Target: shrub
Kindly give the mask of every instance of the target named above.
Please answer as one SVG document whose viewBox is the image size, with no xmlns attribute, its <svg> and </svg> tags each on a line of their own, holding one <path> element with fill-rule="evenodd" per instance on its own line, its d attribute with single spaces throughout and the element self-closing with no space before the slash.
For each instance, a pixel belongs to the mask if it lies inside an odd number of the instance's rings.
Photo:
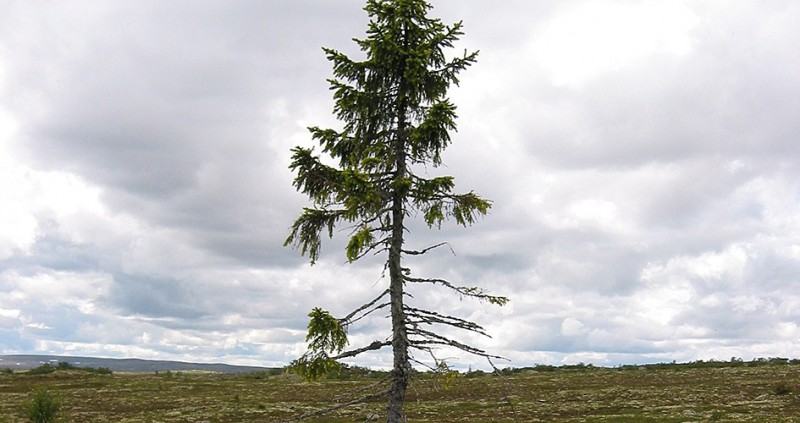
<svg viewBox="0 0 800 423">
<path fill-rule="evenodd" d="M 792 390 L 790 386 L 783 382 L 779 382 L 781 383 L 778 383 L 773 392 L 777 395 L 786 395 L 790 394 Z"/>
<path fill-rule="evenodd" d="M 13 370 L 10 368 L 6 368 L 8 367 L 0 369 L 0 374 L 9 374 L 7 375 L 13 374 Z"/>
<path fill-rule="evenodd" d="M 62 361 L 57 364 L 56 369 L 59 370 L 72 370 L 77 369 L 77 367 L 68 362 L 66 362 Z"/>
<path fill-rule="evenodd" d="M 474 370 L 470 369 L 463 375 L 467 378 L 473 378 L 482 377 L 486 375 L 485 371 L 479 370 Z"/>
<path fill-rule="evenodd" d="M 53 366 L 47 363 L 46 363 L 42 365 L 31 369 L 27 371 L 27 374 L 33 375 L 48 374 L 53 372 L 56 371 L 56 367 Z"/>
<path fill-rule="evenodd" d="M 52 394 L 45 388 L 38 388 L 33 390 L 33 397 L 30 403 L 26 407 L 26 415 L 31 422 L 36 423 L 46 423 L 55 422 L 56 416 L 61 406 L 61 398 Z"/>
<path fill-rule="evenodd" d="M 92 372 L 103 375 L 110 375 L 114 373 L 109 369 L 111 368 L 104 367 L 100 367 L 96 369 L 92 369 Z"/>
</svg>

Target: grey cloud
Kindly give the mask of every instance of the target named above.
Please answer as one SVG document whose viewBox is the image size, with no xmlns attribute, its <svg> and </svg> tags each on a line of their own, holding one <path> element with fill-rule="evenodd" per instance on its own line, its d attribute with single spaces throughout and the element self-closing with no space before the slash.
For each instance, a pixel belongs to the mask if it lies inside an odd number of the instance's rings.
<svg viewBox="0 0 800 423">
<path fill-rule="evenodd" d="M 116 274 L 114 278 L 114 284 L 109 295 L 109 300 L 125 314 L 134 316 L 139 315 L 145 316 L 195 319 L 205 316 L 208 311 L 203 309 L 201 300 L 195 297 L 192 287 L 185 282 L 172 279 L 151 277 L 139 275 Z"/>
<path fill-rule="evenodd" d="M 268 236 L 289 226 L 277 207 L 291 190 L 286 162 L 293 132 L 303 128 L 271 114 L 276 105 L 287 104 L 296 116 L 307 85 L 324 92 L 324 58 L 318 46 L 348 22 L 324 20 L 336 16 L 353 16 L 339 7 L 314 7 L 295 17 L 298 10 L 278 3 L 224 5 L 213 3 L 176 3 L 157 8 L 133 8 L 111 3 L 69 25 L 59 13 L 71 15 L 77 12 L 65 7 L 44 15 L 50 29 L 29 41 L 12 37 L 10 42 L 29 54 L 8 69 L 10 99 L 23 103 L 35 100 L 47 110 L 35 115 L 22 130 L 26 141 L 19 147 L 41 167 L 75 172 L 106 188 L 105 198 L 120 210 L 133 210 L 153 223 L 237 231 L 243 241 L 253 229 L 276 224 L 276 229 L 256 232 Z M 205 244 L 236 256 L 230 243 L 209 231 Z M 262 249 L 252 245 L 242 259 L 278 262 Z M 33 75 L 41 84 L 22 83 Z M 59 66 L 39 66 L 54 60 Z M 287 36 L 302 32 L 303 37 Z"/>
<path fill-rule="evenodd" d="M 751 296 L 745 297 L 740 296 L 736 297 L 723 297 L 714 301 L 713 305 L 696 304 L 675 317 L 670 323 L 677 325 L 688 325 L 700 329 L 704 332 L 707 339 L 717 339 L 721 340 L 732 339 L 746 340 L 747 342 L 766 341 L 776 338 L 775 325 L 775 309 L 780 306 L 780 299 L 761 296 Z"/>
<path fill-rule="evenodd" d="M 606 75 L 578 92 L 565 88 L 549 95 L 541 86 L 539 95 L 531 99 L 532 104 L 525 119 L 531 135 L 527 143 L 531 155 L 536 159 L 562 167 L 612 166 L 634 167 L 651 162 L 670 162 L 698 157 L 761 158 L 798 160 L 791 134 L 798 133 L 798 121 L 787 117 L 798 113 L 800 101 L 792 94 L 800 82 L 789 69 L 800 62 L 796 50 L 782 40 L 797 39 L 800 35 L 796 29 L 778 28 L 749 24 L 725 22 L 726 15 L 701 23 L 693 35 L 695 41 L 691 53 L 685 57 L 656 57 L 643 66 Z M 571 121 L 583 122 L 579 130 L 563 125 Z M 784 9 L 769 18 L 785 19 Z"/>
</svg>

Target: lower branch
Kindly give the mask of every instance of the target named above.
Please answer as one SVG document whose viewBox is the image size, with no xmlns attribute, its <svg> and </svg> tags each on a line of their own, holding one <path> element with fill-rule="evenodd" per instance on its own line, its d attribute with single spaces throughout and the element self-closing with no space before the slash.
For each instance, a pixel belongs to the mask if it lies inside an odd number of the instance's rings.
<svg viewBox="0 0 800 423">
<path fill-rule="evenodd" d="M 444 315 L 434 312 L 410 307 L 406 307 L 407 316 L 409 316 L 409 324 L 416 324 L 422 323 L 427 324 L 433 324 L 437 323 L 477 333 L 490 338 L 492 337 L 486 332 L 484 328 L 476 323 L 463 319 L 452 316 Z M 418 319 L 416 321 L 411 318 Z"/>
<path fill-rule="evenodd" d="M 474 355 L 483 357 L 503 359 L 503 357 L 489 354 L 482 350 L 472 346 L 456 341 L 435 333 L 418 328 L 409 328 L 407 333 L 418 335 L 427 339 L 421 340 L 410 340 L 410 346 L 422 350 L 428 351 L 431 345 L 447 346 L 455 348 Z"/>
<path fill-rule="evenodd" d="M 370 345 L 357 349 L 344 352 L 332 358 L 332 359 L 337 360 L 341 359 L 355 356 L 368 351 L 377 350 L 387 346 L 391 346 L 391 341 L 374 341 Z"/>
</svg>

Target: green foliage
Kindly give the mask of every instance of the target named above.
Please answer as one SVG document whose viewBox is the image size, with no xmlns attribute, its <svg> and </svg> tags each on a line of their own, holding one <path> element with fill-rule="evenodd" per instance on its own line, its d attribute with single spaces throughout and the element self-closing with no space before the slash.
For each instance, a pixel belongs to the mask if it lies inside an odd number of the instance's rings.
<svg viewBox="0 0 800 423">
<path fill-rule="evenodd" d="M 375 232 L 389 233 L 391 202 L 400 200 L 421 211 L 430 226 L 440 226 L 445 219 L 453 218 L 460 225 L 474 224 L 477 216 L 486 214 L 491 204 L 472 193 L 460 195 L 451 193 L 454 187 L 452 177 L 421 178 L 406 167 L 415 164 L 441 165 L 441 153 L 450 143 L 449 131 L 455 130 L 456 107 L 445 97 L 449 86 L 458 83 L 457 74 L 475 61 L 477 53 L 470 53 L 448 60 L 444 52 L 462 35 L 461 22 L 448 26 L 426 16 L 431 5 L 421 0 L 371 1 L 364 8 L 372 18 L 365 39 L 354 40 L 366 54 L 366 60 L 356 61 L 332 48 L 323 49 L 333 66 L 334 79 L 329 80 L 334 100 L 334 113 L 343 124 L 343 129 L 309 127 L 311 137 L 319 143 L 323 152 L 338 162 L 338 168 L 324 164 L 311 148 L 294 147 L 290 167 L 296 174 L 294 187 L 313 201 L 315 207 L 306 209 L 295 222 L 284 245 L 295 245 L 314 262 L 319 258 L 320 236 L 324 230 L 331 238 L 335 226 L 342 222 L 359 222 L 346 250 L 348 260 L 356 260 L 362 254 L 387 243 L 375 242 Z"/>
<path fill-rule="evenodd" d="M 57 369 L 56 367 L 49 364 L 48 362 L 37 367 L 29 369 L 26 373 L 30 375 L 34 375 L 47 374 L 55 372 Z"/>
<path fill-rule="evenodd" d="M 385 379 L 390 375 L 390 371 L 375 370 L 365 367 L 354 365 L 350 365 L 342 363 L 340 368 L 336 373 L 328 374 L 328 379 L 339 380 L 355 380 L 378 379 Z"/>
<path fill-rule="evenodd" d="M 55 422 L 58 413 L 61 407 L 62 401 L 60 397 L 51 393 L 45 388 L 37 388 L 32 392 L 33 397 L 30 402 L 26 405 L 26 416 L 32 423 L 46 423 Z"/>
<path fill-rule="evenodd" d="M 328 312 L 319 308 L 315 308 L 309 314 L 310 320 L 308 326 L 308 333 L 306 337 L 306 341 L 310 341 L 309 348 L 313 350 L 319 350 L 338 353 L 342 351 L 347 344 L 347 335 L 340 321 L 334 317 Z"/>
<path fill-rule="evenodd" d="M 270 377 L 278 376 L 286 374 L 289 369 L 285 367 L 280 368 L 270 368 L 266 370 L 262 371 L 258 371 L 246 372 L 238 374 L 237 376 L 244 379 L 259 380 L 265 380 Z"/>
<path fill-rule="evenodd" d="M 317 380 L 331 372 L 338 372 L 342 365 L 328 354 L 339 354 L 348 343 L 346 331 L 341 322 L 326 311 L 315 307 L 309 315 L 308 333 L 306 339 L 309 351 L 301 357 L 291 363 L 289 370 L 310 380 Z"/>
<path fill-rule="evenodd" d="M 28 370 L 25 374 L 30 375 L 39 375 L 52 373 L 58 371 L 78 371 L 106 375 L 114 374 L 109 368 L 99 367 L 101 368 L 79 367 L 67 362 L 60 362 L 54 366 L 48 363 L 45 363 L 37 367 Z"/>
<path fill-rule="evenodd" d="M 485 371 L 479 369 L 475 370 L 470 369 L 465 374 L 464 372 L 464 377 L 467 378 L 479 378 L 487 376 Z"/>
<path fill-rule="evenodd" d="M 109 375 L 113 374 L 112 370 L 106 367 L 100 367 L 91 371 L 94 373 L 104 375 Z"/>
<path fill-rule="evenodd" d="M 337 374 L 341 369 L 341 364 L 323 352 L 315 351 L 308 351 L 301 357 L 291 362 L 289 368 L 289 372 L 303 376 L 306 380 L 315 381 L 332 374 Z"/>
<path fill-rule="evenodd" d="M 12 369 L 7 367 L 5 368 L 0 369 L 0 374 L 5 374 L 10 375 L 14 373 Z"/>
<path fill-rule="evenodd" d="M 650 370 L 659 369 L 694 369 L 717 368 L 746 367 L 778 366 L 793 365 L 800 364 L 800 359 L 791 359 L 778 357 L 762 358 L 756 358 L 750 361 L 745 361 L 740 358 L 734 357 L 729 361 L 724 361 L 712 359 L 710 360 L 699 360 L 682 363 L 678 363 L 674 361 L 670 363 L 660 363 L 637 365 L 625 365 L 618 367 L 623 370 L 629 370 L 646 369 Z"/>
<path fill-rule="evenodd" d="M 368 226 L 363 226 L 357 231 L 356 231 L 350 239 L 346 248 L 347 257 L 350 262 L 358 259 L 360 255 L 364 250 L 369 248 L 374 241 L 373 229 Z"/>
</svg>

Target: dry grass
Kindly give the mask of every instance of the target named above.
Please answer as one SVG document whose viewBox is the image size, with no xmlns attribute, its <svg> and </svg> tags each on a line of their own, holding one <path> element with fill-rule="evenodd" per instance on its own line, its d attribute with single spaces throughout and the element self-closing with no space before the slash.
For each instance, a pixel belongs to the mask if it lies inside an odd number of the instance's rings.
<svg viewBox="0 0 800 423">
<path fill-rule="evenodd" d="M 520 372 L 504 377 L 493 376 L 457 377 L 446 385 L 432 376 L 418 376 L 409 392 L 407 411 L 411 422 L 751 422 L 800 422 L 800 364 L 783 364 L 739 367 L 616 369 L 591 368 Z M 377 379 L 338 380 L 310 383 L 292 376 L 263 374 L 231 375 L 189 373 L 103 375 L 70 370 L 39 375 L 0 374 L 0 422 L 25 422 L 23 409 L 35 387 L 46 387 L 63 398 L 61 418 L 67 422 L 163 422 L 212 423 L 278 421 L 329 406 L 336 400 L 348 400 L 348 394 L 375 383 Z M 343 410 L 311 422 L 352 422 L 379 421 L 384 405 L 381 400 Z"/>
</svg>

